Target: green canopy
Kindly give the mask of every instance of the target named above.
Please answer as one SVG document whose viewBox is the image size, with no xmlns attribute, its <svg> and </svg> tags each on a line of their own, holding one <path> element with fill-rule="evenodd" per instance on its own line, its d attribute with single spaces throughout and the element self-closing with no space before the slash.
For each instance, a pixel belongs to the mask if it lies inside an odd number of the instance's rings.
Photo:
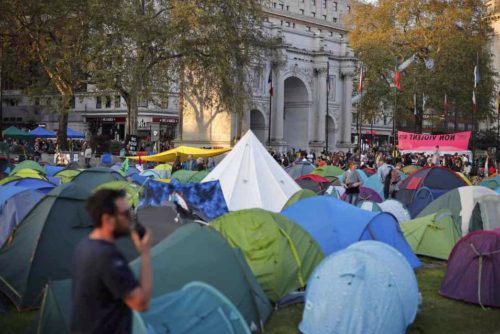
<svg viewBox="0 0 500 334">
<path fill-rule="evenodd" d="M 302 189 L 293 194 L 285 204 L 282 210 L 286 209 L 288 207 L 298 201 L 305 198 L 317 196 L 317 195 L 314 191 L 307 189 Z"/>
<path fill-rule="evenodd" d="M 64 169 L 54 174 L 54 176 L 59 178 L 61 179 L 61 183 L 64 184 L 72 181 L 76 176 L 80 174 L 81 171 L 80 170 L 70 169 Z"/>
<path fill-rule="evenodd" d="M 13 126 L 11 126 L 2 132 L 3 136 L 17 139 L 26 139 L 33 138 L 33 136 L 28 133 L 17 128 Z"/>
<path fill-rule="evenodd" d="M 233 247 L 241 249 L 255 276 L 271 301 L 276 302 L 289 293 L 305 286 L 311 272 L 320 263 L 324 256 L 319 246 L 305 230 L 281 214 L 269 212 L 261 209 L 247 209 L 229 213 L 210 222 L 210 226 L 218 231 Z"/>
<path fill-rule="evenodd" d="M 12 170 L 11 174 L 15 174 L 22 170 L 27 169 L 35 170 L 36 171 L 40 174 L 42 175 L 46 175 L 46 171 L 45 170 L 41 165 L 34 161 L 30 160 L 25 160 L 20 163 L 16 165 L 16 167 Z"/>
<path fill-rule="evenodd" d="M 324 165 L 326 166 L 315 168 L 312 172 L 312 174 L 314 174 L 322 176 L 328 179 L 333 182 L 337 180 L 339 176 L 343 175 L 344 171 L 338 167 L 337 166 L 329 165 Z"/>
<path fill-rule="evenodd" d="M 130 183 L 126 181 L 111 181 L 103 184 L 94 189 L 95 192 L 101 189 L 112 189 L 116 190 L 121 189 L 125 190 L 127 194 L 127 198 L 130 204 L 137 208 L 139 203 L 140 195 L 142 188 L 136 184 Z"/>
<path fill-rule="evenodd" d="M 89 191 L 93 191 L 95 188 L 104 183 L 117 180 L 126 181 L 126 179 L 118 172 L 110 168 L 91 168 L 82 171 L 77 175 L 73 178 L 72 182 L 79 185 Z"/>
<path fill-rule="evenodd" d="M 180 183 L 184 184 L 189 183 L 199 183 L 209 174 L 208 170 L 197 171 L 183 170 L 178 170 L 171 175 L 171 179 L 177 179 Z"/>
<path fill-rule="evenodd" d="M 272 310 L 271 306 L 265 294 L 255 279 L 243 256 L 239 250 L 231 248 L 225 240 L 213 229 L 190 223 L 181 226 L 167 238 L 152 248 L 151 255 L 153 278 L 153 296 L 155 297 L 181 289 L 186 284 L 192 281 L 199 281 L 209 284 L 218 290 L 230 300 L 239 310 L 251 328 L 258 328 L 266 321 Z M 129 265 L 137 275 L 140 270 L 140 257 Z"/>
<path fill-rule="evenodd" d="M 0 291 L 9 297 L 18 309 L 32 308 L 40 305 L 43 289 L 47 281 L 66 279 L 71 276 L 71 262 L 73 251 L 79 240 L 89 234 L 93 227 L 92 223 L 85 209 L 85 204 L 90 193 L 72 182 L 55 188 L 44 197 L 28 214 L 20 224 L 14 233 L 12 241 L 5 243 L 0 252 Z M 137 255 L 129 238 L 119 242 L 120 247 L 128 259 L 133 259 Z"/>
<path fill-rule="evenodd" d="M 446 209 L 442 209 L 436 213 L 409 221 L 400 224 L 401 228 L 406 239 L 415 253 L 421 255 L 447 260 L 455 244 L 461 237 L 461 232 L 458 226 L 453 220 L 452 213 Z"/>
</svg>

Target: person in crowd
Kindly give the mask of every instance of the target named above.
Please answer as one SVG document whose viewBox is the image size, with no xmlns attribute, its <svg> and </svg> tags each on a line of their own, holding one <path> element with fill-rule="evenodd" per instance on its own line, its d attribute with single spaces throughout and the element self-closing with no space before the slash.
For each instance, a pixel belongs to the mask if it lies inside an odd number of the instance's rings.
<svg viewBox="0 0 500 334">
<path fill-rule="evenodd" d="M 463 173 L 468 177 L 470 177 L 471 176 L 472 168 L 471 164 L 467 161 L 464 164 L 464 168 Z"/>
<path fill-rule="evenodd" d="M 436 145 L 435 148 L 435 150 L 432 156 L 432 164 L 435 166 L 440 166 L 441 164 L 441 155 L 439 145 Z"/>
<path fill-rule="evenodd" d="M 201 158 L 198 158 L 196 162 L 197 166 L 197 171 L 202 171 L 206 169 L 206 165 L 204 159 L 200 157 Z"/>
<path fill-rule="evenodd" d="M 194 160 L 192 155 L 188 155 L 188 159 L 184 162 L 182 164 L 182 169 L 186 170 L 190 170 L 193 171 L 197 170 L 197 162 Z"/>
<path fill-rule="evenodd" d="M 78 244 L 73 255 L 72 270 L 72 296 L 71 333 L 77 334 L 96 333 L 132 333 L 132 310 L 142 312 L 148 309 L 152 293 L 152 277 L 150 253 L 151 241 L 150 234 L 147 230 L 141 239 L 135 231 L 131 231 L 131 213 L 129 204 L 124 190 L 118 190 L 102 189 L 89 198 L 87 205 L 87 210 L 94 223 L 94 228 L 88 237 L 83 238 Z M 138 282 L 130 269 L 124 256 L 116 246 L 116 240 L 130 234 L 141 259 L 140 277 Z"/>
<path fill-rule="evenodd" d="M 182 165 L 180 161 L 180 156 L 176 156 L 176 157 L 173 163 L 172 168 L 172 174 L 177 171 L 182 169 Z"/>
<path fill-rule="evenodd" d="M 377 165 L 377 174 L 382 185 L 384 185 L 383 190 L 384 188 L 384 196 L 385 198 L 389 198 L 390 176 L 389 176 L 391 172 L 394 167 L 386 163 L 385 157 L 381 156 L 378 158 Z"/>
<path fill-rule="evenodd" d="M 358 163 L 355 161 L 351 161 L 349 164 L 349 168 L 343 175 L 343 186 L 346 192 L 346 201 L 351 204 L 356 205 L 360 190 L 360 186 L 364 183 L 363 182 L 358 172 L 357 173 Z"/>
<path fill-rule="evenodd" d="M 402 178 L 402 174 L 403 174 L 401 170 L 403 166 L 401 162 L 398 162 L 395 167 L 390 172 L 390 177 L 389 194 L 389 198 L 395 198 L 397 193 L 399 190 L 399 184 Z"/>
<path fill-rule="evenodd" d="M 85 167 L 87 168 L 91 168 L 90 161 L 92 157 L 92 149 L 88 143 L 87 143 L 84 151 Z"/>
</svg>

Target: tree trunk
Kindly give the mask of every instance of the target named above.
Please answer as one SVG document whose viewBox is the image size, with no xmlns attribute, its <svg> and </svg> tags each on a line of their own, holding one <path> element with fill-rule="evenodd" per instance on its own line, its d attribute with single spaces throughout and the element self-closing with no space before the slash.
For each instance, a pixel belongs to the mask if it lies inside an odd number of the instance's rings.
<svg viewBox="0 0 500 334">
<path fill-rule="evenodd" d="M 63 151 L 67 150 L 67 131 L 68 125 L 69 107 L 70 97 L 62 96 L 62 100 L 59 106 L 60 110 L 59 111 L 59 128 L 57 136 L 57 140 L 59 145 L 59 150 Z"/>
<path fill-rule="evenodd" d="M 128 98 L 126 99 L 127 107 L 126 135 L 137 135 L 138 131 L 138 98 L 137 93 L 132 90 L 129 94 Z"/>
</svg>

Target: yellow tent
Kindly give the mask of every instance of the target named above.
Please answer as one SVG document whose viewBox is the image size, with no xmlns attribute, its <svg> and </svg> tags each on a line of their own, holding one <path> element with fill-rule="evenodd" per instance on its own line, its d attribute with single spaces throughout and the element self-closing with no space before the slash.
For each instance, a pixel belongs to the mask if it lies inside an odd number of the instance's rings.
<svg viewBox="0 0 500 334">
<path fill-rule="evenodd" d="M 140 158 L 142 161 L 161 162 L 171 162 L 175 161 L 176 157 L 179 156 L 181 161 L 186 161 L 188 156 L 192 155 L 194 159 L 201 157 L 210 157 L 219 155 L 227 152 L 231 150 L 230 148 L 212 149 L 204 149 L 192 147 L 184 146 L 179 146 L 179 147 L 163 152 L 154 155 L 146 156 L 141 156 Z M 138 156 L 133 156 L 129 159 L 139 160 Z"/>
</svg>

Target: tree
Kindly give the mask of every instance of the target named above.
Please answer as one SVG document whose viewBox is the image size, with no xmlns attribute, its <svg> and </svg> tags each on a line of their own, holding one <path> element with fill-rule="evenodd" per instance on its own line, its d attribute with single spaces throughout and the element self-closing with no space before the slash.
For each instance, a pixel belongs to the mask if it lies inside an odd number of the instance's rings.
<svg viewBox="0 0 500 334">
<path fill-rule="evenodd" d="M 350 42 L 357 56 L 362 62 L 366 69 L 365 93 L 358 107 L 364 113 L 378 115 L 382 110 L 393 109 L 394 103 L 394 90 L 391 86 L 395 65 L 415 55 L 416 61 L 402 73 L 401 90 L 398 94 L 396 117 L 398 124 L 412 124 L 414 120 L 414 106 L 413 95 L 417 94 L 418 113 L 421 114 L 423 95 L 427 97 L 426 108 L 433 110 L 443 118 L 443 107 L 445 93 L 448 98 L 450 110 L 455 110 L 467 119 L 471 119 L 472 111 L 473 71 L 478 59 L 481 73 L 481 80 L 476 92 L 478 104 L 477 121 L 487 119 L 493 110 L 493 102 L 495 79 L 488 43 L 490 30 L 488 23 L 481 19 L 486 15 L 485 4 L 480 0 L 435 1 L 417 0 L 381 0 L 375 3 L 355 3 L 347 24 L 351 25 Z"/>
<path fill-rule="evenodd" d="M 105 9 L 104 2 L 77 0 L 70 1 L 60 0 L 43 1 L 33 0 L 0 0 L 0 23 L 2 38 L 8 46 L 6 50 L 15 61 L 16 68 L 10 68 L 11 73 L 26 75 L 24 83 L 26 89 L 40 93 L 51 94 L 56 93 L 59 97 L 57 107 L 59 114 L 59 122 L 58 141 L 61 149 L 66 149 L 67 139 L 66 133 L 71 100 L 76 90 L 81 89 L 88 81 L 86 70 L 91 59 L 88 52 L 91 45 L 91 39 L 93 27 L 97 21 L 104 19 Z"/>
<path fill-rule="evenodd" d="M 126 127 L 129 134 L 137 134 L 138 101 L 170 95 L 175 90 L 186 96 L 194 96 L 202 99 L 204 105 L 215 104 L 223 108 L 243 105 L 246 91 L 244 85 L 244 72 L 247 66 L 263 47 L 268 46 L 267 40 L 258 28 L 260 23 L 260 3 L 254 0 L 169 0 L 163 1 L 141 0 L 112 0 L 114 10 L 109 13 L 108 19 L 94 35 L 94 41 L 92 49 L 94 61 L 90 68 L 93 80 L 99 89 L 110 89 L 117 90 L 127 103 L 128 114 Z"/>
</svg>

